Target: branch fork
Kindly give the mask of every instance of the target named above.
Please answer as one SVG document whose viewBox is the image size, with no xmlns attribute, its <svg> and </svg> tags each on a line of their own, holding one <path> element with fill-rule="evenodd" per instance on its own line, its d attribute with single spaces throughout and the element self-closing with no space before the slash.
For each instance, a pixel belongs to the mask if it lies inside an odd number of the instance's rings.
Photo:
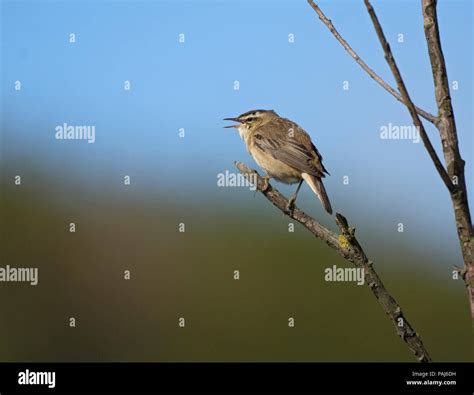
<svg viewBox="0 0 474 395">
<path fill-rule="evenodd" d="M 313 0 L 306 0 L 336 39 L 359 65 L 380 85 L 393 96 L 407 107 L 413 122 L 418 128 L 425 147 L 441 179 L 449 192 L 452 203 L 457 232 L 464 263 L 463 278 L 468 289 L 468 295 L 471 312 L 472 324 L 474 325 L 474 234 L 467 195 L 467 191 L 464 171 L 465 163 L 461 156 L 458 144 L 456 125 L 451 100 L 447 71 L 444 56 L 442 51 L 437 14 L 437 0 L 421 0 L 425 34 L 433 77 L 435 96 L 439 115 L 435 116 L 414 105 L 409 95 L 390 48 L 374 10 L 369 0 L 364 0 L 365 5 L 374 26 L 388 64 L 396 81 L 398 91 L 383 80 L 362 60 L 339 33 L 331 22 Z M 419 116 L 434 124 L 439 132 L 445 164 L 441 162 L 427 134 L 423 124 Z"/>
</svg>

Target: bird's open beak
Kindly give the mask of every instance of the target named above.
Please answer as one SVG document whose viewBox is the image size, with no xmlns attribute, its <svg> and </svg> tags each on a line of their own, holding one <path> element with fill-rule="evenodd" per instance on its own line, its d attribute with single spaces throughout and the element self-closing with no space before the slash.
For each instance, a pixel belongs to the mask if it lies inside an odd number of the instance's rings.
<svg viewBox="0 0 474 395">
<path fill-rule="evenodd" d="M 224 126 L 224 128 L 238 128 L 242 122 L 243 121 L 241 121 L 237 118 L 225 118 L 222 120 L 235 121 L 233 122 L 238 122 L 238 124 L 231 125 L 227 126 Z"/>
</svg>

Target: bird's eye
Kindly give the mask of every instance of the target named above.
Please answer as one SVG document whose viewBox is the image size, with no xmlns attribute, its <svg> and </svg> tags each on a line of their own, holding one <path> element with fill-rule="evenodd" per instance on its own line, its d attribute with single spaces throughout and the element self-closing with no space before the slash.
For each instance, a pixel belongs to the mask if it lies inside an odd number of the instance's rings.
<svg viewBox="0 0 474 395">
<path fill-rule="evenodd" d="M 246 122 L 251 122 L 256 118 L 252 117 L 250 117 L 246 119 Z"/>
</svg>

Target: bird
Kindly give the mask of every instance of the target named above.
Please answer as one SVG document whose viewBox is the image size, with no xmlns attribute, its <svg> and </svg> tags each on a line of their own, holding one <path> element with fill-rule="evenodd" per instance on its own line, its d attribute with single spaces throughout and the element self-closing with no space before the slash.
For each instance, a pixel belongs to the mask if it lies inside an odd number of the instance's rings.
<svg viewBox="0 0 474 395">
<path fill-rule="evenodd" d="M 308 133 L 293 121 L 279 116 L 274 110 L 257 109 L 246 112 L 236 117 L 224 118 L 225 121 L 232 121 L 238 123 L 224 127 L 237 129 L 249 152 L 256 162 L 267 173 L 264 178 L 265 186 L 264 190 L 268 189 L 268 181 L 272 178 L 280 182 L 291 184 L 299 183 L 295 193 L 290 198 L 287 205 L 287 210 L 293 211 L 297 196 L 303 182 L 307 183 L 320 200 L 326 212 L 332 216 L 332 208 L 322 180 L 326 175 L 330 175 L 322 163 L 323 158 L 313 143 Z"/>
</svg>

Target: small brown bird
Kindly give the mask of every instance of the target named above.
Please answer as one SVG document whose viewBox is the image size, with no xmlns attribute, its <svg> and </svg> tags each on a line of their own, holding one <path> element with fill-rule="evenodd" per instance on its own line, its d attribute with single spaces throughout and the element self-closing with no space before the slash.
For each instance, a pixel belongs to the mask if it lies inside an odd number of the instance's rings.
<svg viewBox="0 0 474 395">
<path fill-rule="evenodd" d="M 241 137 L 244 141 L 249 152 L 257 163 L 267 174 L 265 178 L 266 183 L 271 177 L 283 183 L 292 184 L 299 182 L 296 192 L 289 200 L 288 209 L 291 210 L 294 206 L 296 198 L 304 179 L 313 191 L 317 195 L 326 211 L 332 215 L 332 209 L 325 189 L 321 179 L 328 173 L 322 163 L 322 157 L 312 142 L 310 137 L 304 130 L 291 120 L 282 118 L 272 110 L 253 110 L 242 114 L 235 118 L 224 118 L 239 123 L 225 128 L 237 128 Z"/>
</svg>

